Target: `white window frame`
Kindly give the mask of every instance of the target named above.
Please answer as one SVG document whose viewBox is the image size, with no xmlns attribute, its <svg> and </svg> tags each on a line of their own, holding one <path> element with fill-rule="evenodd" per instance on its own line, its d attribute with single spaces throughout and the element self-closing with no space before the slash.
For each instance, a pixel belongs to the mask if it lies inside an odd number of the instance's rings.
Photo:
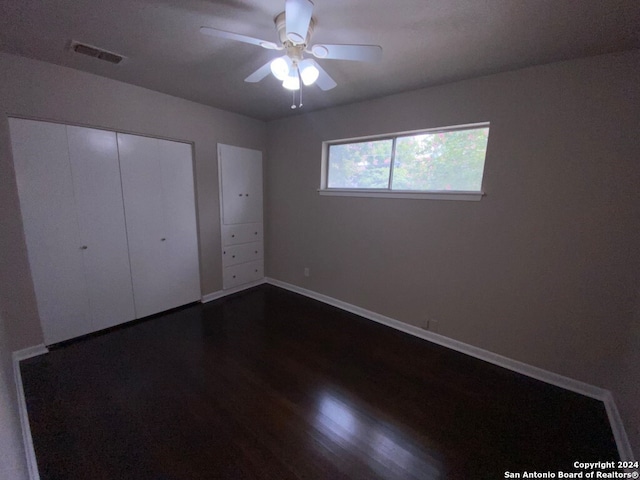
<svg viewBox="0 0 640 480">
<path fill-rule="evenodd" d="M 436 190 L 391 190 L 390 188 L 382 189 L 338 188 L 328 188 L 329 150 L 330 146 L 336 145 L 378 140 L 393 140 L 394 144 L 397 138 L 428 133 L 432 134 L 483 128 L 490 128 L 490 122 L 479 122 L 481 123 L 466 124 L 440 128 L 425 129 L 378 135 L 357 137 L 323 141 L 322 146 L 322 156 L 321 181 L 318 193 L 323 196 L 363 197 L 441 200 L 480 201 L 485 194 L 482 188 L 478 191 Z M 393 174 L 393 165 L 390 165 L 390 181 Z"/>
</svg>

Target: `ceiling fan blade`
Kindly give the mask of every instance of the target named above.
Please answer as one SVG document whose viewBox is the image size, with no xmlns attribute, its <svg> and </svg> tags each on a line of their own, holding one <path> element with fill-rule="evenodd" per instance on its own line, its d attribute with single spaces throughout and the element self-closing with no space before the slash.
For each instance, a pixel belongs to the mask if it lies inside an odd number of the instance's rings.
<svg viewBox="0 0 640 480">
<path fill-rule="evenodd" d="M 311 49 L 311 53 L 316 57 L 322 59 L 334 59 L 358 61 L 369 62 L 375 62 L 380 60 L 382 56 L 382 47 L 375 45 L 345 45 L 323 44 L 315 44 Z"/>
<path fill-rule="evenodd" d="M 286 37 L 291 41 L 297 44 L 305 43 L 312 16 L 314 4 L 309 0 L 286 0 L 285 5 L 286 33 Z"/>
<path fill-rule="evenodd" d="M 276 50 L 282 48 L 275 44 L 275 43 L 251 37 L 226 31 L 204 26 L 200 28 L 200 33 L 206 35 L 218 37 L 255 45 L 260 46 L 267 49 L 272 49 Z"/>
<path fill-rule="evenodd" d="M 321 90 L 326 91 L 330 90 L 336 87 L 337 85 L 333 79 L 316 61 L 314 63 L 319 72 L 319 75 L 315 83 L 316 83 Z"/>
<path fill-rule="evenodd" d="M 271 73 L 271 64 L 272 60 L 271 60 L 265 64 L 254 72 L 244 79 L 245 82 L 252 83 L 256 83 L 262 80 Z"/>
</svg>

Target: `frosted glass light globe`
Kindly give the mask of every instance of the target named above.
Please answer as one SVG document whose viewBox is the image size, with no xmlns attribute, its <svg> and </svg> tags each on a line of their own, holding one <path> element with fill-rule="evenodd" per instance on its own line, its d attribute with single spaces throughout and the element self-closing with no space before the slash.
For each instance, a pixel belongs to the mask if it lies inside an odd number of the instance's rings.
<svg viewBox="0 0 640 480">
<path fill-rule="evenodd" d="M 289 63 L 284 59 L 287 57 L 278 57 L 271 62 L 270 67 L 272 73 L 277 79 L 282 81 L 285 80 L 289 73 L 290 67 Z"/>
<path fill-rule="evenodd" d="M 304 85 L 308 86 L 313 84 L 317 80 L 319 75 L 319 71 L 317 67 L 313 63 L 310 59 L 309 61 L 305 60 L 300 64 L 300 76 Z"/>
<path fill-rule="evenodd" d="M 292 68 L 289 73 L 289 74 L 284 80 L 282 84 L 285 89 L 292 90 L 300 90 L 300 79 L 296 69 Z"/>
</svg>

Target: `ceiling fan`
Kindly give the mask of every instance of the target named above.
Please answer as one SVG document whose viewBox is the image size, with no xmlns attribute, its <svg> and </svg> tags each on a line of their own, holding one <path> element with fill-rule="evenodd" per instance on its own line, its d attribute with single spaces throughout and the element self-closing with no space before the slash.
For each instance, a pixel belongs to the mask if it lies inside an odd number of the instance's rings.
<svg viewBox="0 0 640 480">
<path fill-rule="evenodd" d="M 314 4 L 309 0 L 285 0 L 285 11 L 276 16 L 274 20 L 279 42 L 276 43 L 222 30 L 204 26 L 199 29 L 202 34 L 213 36 L 260 46 L 266 49 L 285 51 L 284 55 L 269 61 L 246 78 L 245 82 L 258 83 L 271 73 L 281 82 L 284 88 L 293 91 L 294 101 L 291 108 L 302 107 L 302 92 L 301 85 L 309 86 L 315 83 L 323 91 L 330 90 L 338 85 L 331 77 L 313 58 L 305 57 L 305 53 L 319 59 L 332 59 L 371 62 L 378 61 L 382 55 L 382 47 L 375 45 L 316 44 L 309 46 L 317 20 L 312 16 Z M 299 105 L 295 105 L 295 91 L 300 93 Z"/>
</svg>

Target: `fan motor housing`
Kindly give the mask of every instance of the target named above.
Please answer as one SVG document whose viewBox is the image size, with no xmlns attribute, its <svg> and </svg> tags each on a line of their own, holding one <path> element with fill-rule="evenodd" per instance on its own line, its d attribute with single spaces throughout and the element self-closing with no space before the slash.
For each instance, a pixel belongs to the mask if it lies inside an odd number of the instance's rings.
<svg viewBox="0 0 640 480">
<path fill-rule="evenodd" d="M 316 24 L 316 20 L 313 16 L 311 19 L 305 40 L 303 43 L 295 43 L 288 39 L 286 35 L 286 15 L 284 11 L 275 17 L 274 21 L 275 25 L 281 44 L 287 49 L 291 46 L 305 46 L 309 44 L 314 28 Z"/>
</svg>

